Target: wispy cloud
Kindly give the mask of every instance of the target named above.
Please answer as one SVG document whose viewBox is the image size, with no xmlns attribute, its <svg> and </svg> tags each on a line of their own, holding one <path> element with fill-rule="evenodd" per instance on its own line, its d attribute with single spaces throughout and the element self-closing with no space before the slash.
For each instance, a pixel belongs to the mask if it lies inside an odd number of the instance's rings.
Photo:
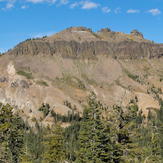
<svg viewBox="0 0 163 163">
<path fill-rule="evenodd" d="M 60 3 L 63 5 L 65 5 L 69 3 L 69 0 L 60 0 Z"/>
<path fill-rule="evenodd" d="M 134 9 L 130 9 L 126 11 L 128 12 L 126 13 L 131 14 L 140 13 L 140 10 Z"/>
<path fill-rule="evenodd" d="M 112 10 L 108 7 L 102 7 L 102 11 L 105 13 L 110 13 L 111 11 Z"/>
<path fill-rule="evenodd" d="M 16 0 L 0 0 L 0 2 L 6 2 L 5 6 L 2 8 L 0 9 L 4 10 L 8 10 L 9 9 L 14 8 L 14 3 L 15 5 Z"/>
<path fill-rule="evenodd" d="M 71 4 L 70 7 L 70 8 L 74 8 L 79 6 L 80 4 L 77 2 L 75 2 Z"/>
<path fill-rule="evenodd" d="M 150 13 L 154 16 L 162 14 L 161 13 L 161 11 L 157 8 L 152 9 L 148 10 L 148 13 Z"/>
<path fill-rule="evenodd" d="M 26 2 L 36 3 L 34 4 L 39 3 L 47 2 L 50 3 L 55 3 L 57 1 L 55 0 L 26 0 Z"/>
<path fill-rule="evenodd" d="M 7 3 L 5 8 L 8 9 L 10 9 L 14 7 L 14 3 L 9 3 L 11 2 Z"/>
<path fill-rule="evenodd" d="M 26 9 L 30 7 L 30 3 L 35 4 L 37 4 L 44 3 L 58 6 L 67 5 L 67 7 L 72 8 L 70 9 L 77 8 L 84 10 L 98 9 L 102 11 L 104 13 L 110 13 L 111 11 L 115 14 L 120 14 L 123 12 L 124 12 L 120 7 L 114 8 L 112 9 L 106 6 L 103 6 L 102 3 L 98 2 L 98 3 L 93 0 L 0 0 L 0 3 L 3 2 L 4 7 L 0 9 L 4 10 L 8 10 L 13 8 L 16 7 L 16 4 L 19 3 L 20 9 Z M 147 11 L 141 11 L 138 9 L 134 9 L 130 8 L 126 11 L 124 11 L 128 14 L 145 13 L 149 13 L 154 16 L 159 15 L 161 14 L 161 10 L 160 10 L 157 8 L 153 8 Z"/>
<path fill-rule="evenodd" d="M 22 4 L 21 9 L 27 9 L 29 7 L 27 5 L 23 5 Z"/>
<path fill-rule="evenodd" d="M 34 33 L 29 35 L 28 37 L 33 38 L 41 38 L 41 37 L 53 35 L 53 34 L 57 32 L 53 31 L 48 31 L 48 32 Z"/>
<path fill-rule="evenodd" d="M 92 1 L 78 1 L 80 2 L 75 2 L 70 5 L 70 8 L 74 8 L 79 7 L 82 9 L 86 9 L 86 10 L 98 8 L 100 5 L 99 4 Z"/>
<path fill-rule="evenodd" d="M 84 9 L 91 9 L 96 8 L 100 5 L 94 2 L 87 1 L 83 1 L 81 2 L 82 6 L 81 8 Z"/>
</svg>

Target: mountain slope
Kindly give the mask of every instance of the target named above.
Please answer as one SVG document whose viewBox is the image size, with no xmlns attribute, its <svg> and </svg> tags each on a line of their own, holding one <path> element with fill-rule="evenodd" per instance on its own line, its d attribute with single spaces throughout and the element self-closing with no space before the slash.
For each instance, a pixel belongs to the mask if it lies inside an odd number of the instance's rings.
<svg viewBox="0 0 163 163">
<path fill-rule="evenodd" d="M 96 33 L 93 32 L 89 29 L 81 27 L 73 27 L 49 37 L 45 37 L 40 39 L 30 40 L 21 43 L 4 55 L 0 57 L 0 102 L 9 103 L 19 109 L 14 109 L 17 112 L 32 125 L 34 125 L 34 119 L 40 121 L 45 125 L 53 123 L 53 119 L 49 113 L 45 118 L 42 112 L 39 111 L 39 107 L 44 103 L 48 103 L 51 107 L 50 109 L 60 114 L 68 114 L 74 107 L 76 112 L 82 113 L 86 98 L 91 91 L 95 92 L 99 99 L 110 106 L 117 104 L 117 105 L 126 106 L 130 100 L 137 98 L 140 109 L 142 109 L 144 114 L 147 115 L 148 109 L 151 108 L 159 109 L 159 104 L 156 98 L 156 93 L 162 98 L 163 84 L 163 71 L 162 44 L 155 44 L 143 38 L 142 34 L 138 33 L 138 31 L 134 31 L 129 35 L 118 32 L 113 32 L 108 29 L 103 29 Z M 67 103 L 71 103 L 71 108 Z"/>
</svg>

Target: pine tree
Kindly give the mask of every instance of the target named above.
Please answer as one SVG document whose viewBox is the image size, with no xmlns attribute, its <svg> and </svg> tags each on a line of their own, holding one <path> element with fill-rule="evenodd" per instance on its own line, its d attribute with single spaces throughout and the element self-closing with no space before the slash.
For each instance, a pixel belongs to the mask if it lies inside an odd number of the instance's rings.
<svg viewBox="0 0 163 163">
<path fill-rule="evenodd" d="M 32 159 L 32 155 L 34 154 L 31 154 L 29 144 L 29 136 L 30 138 L 29 134 L 25 133 L 27 132 L 25 129 L 24 134 L 24 143 L 22 149 L 22 151 L 20 157 L 20 163 L 33 163 L 34 161 L 34 159 Z"/>
<path fill-rule="evenodd" d="M 64 140 L 63 129 L 59 126 L 61 125 L 56 124 L 52 130 L 51 128 L 51 131 L 46 135 L 45 135 L 43 143 L 44 147 L 43 162 L 48 163 L 63 163 L 61 162 L 65 161 L 65 157 Z"/>
<path fill-rule="evenodd" d="M 118 162 L 140 162 L 140 158 L 138 157 L 142 154 L 139 152 L 141 152 L 140 148 L 138 144 L 139 134 L 139 130 L 141 125 L 143 121 L 143 118 L 141 114 L 143 112 L 138 112 L 138 107 L 135 103 L 131 103 L 129 107 L 125 108 L 121 109 L 123 108 L 117 106 L 112 109 L 117 113 L 117 122 L 118 126 L 117 133 L 117 143 L 116 143 L 118 147 L 118 154 L 116 154 L 116 159 L 113 161 Z"/>
<path fill-rule="evenodd" d="M 78 154 L 78 162 L 83 163 L 90 162 L 94 163 L 95 162 L 99 163 L 104 162 L 112 162 L 113 160 L 113 145 L 110 136 L 110 127 L 103 119 L 102 121 L 102 116 L 101 114 L 102 110 L 105 110 L 104 106 L 98 101 L 97 102 L 95 94 L 93 94 L 89 97 L 88 101 L 88 105 L 85 110 L 83 116 L 83 121 L 82 119 L 79 135 L 79 142 L 80 148 Z"/>
<path fill-rule="evenodd" d="M 29 162 L 40 163 L 42 162 L 43 146 L 42 142 L 43 140 L 43 136 L 45 132 L 46 134 L 46 129 L 42 128 L 37 122 L 35 128 L 31 128 L 27 126 L 27 127 L 24 132 L 24 144 L 23 149 L 21 155 L 21 162 Z"/>
<path fill-rule="evenodd" d="M 163 161 L 163 100 L 160 99 L 160 105 L 159 118 L 160 123 L 159 127 L 160 139 L 161 153 L 162 159 Z"/>
<path fill-rule="evenodd" d="M 19 161 L 19 157 L 20 153 L 23 143 L 23 132 L 24 124 L 20 117 L 16 115 L 13 115 L 12 110 L 14 109 L 9 105 L 4 105 L 0 104 L 0 139 L 1 147 L 3 151 L 1 155 L 1 158 L 6 158 L 6 162 L 9 162 L 16 163 Z M 8 160 L 10 161 L 7 161 Z"/>
<path fill-rule="evenodd" d="M 64 133 L 64 137 L 65 143 L 64 141 L 66 152 L 66 157 L 68 161 L 72 162 L 76 160 L 77 159 L 76 152 L 78 149 L 79 151 L 79 146 L 78 141 L 80 126 L 80 122 L 73 122 L 69 127 L 65 128 Z"/>
</svg>

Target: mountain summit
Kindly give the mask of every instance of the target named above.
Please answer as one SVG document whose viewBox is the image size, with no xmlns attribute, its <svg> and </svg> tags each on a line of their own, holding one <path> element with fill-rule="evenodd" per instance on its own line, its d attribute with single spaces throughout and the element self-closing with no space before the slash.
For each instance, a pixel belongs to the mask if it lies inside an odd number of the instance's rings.
<svg viewBox="0 0 163 163">
<path fill-rule="evenodd" d="M 91 29 L 83 27 L 72 27 L 64 30 L 51 36 L 35 39 L 29 39 L 23 42 L 18 45 L 12 50 L 6 54 L 13 55 L 48 55 L 52 56 L 56 55 L 60 55 L 64 57 L 75 58 L 87 58 L 94 57 L 98 55 L 102 55 L 111 56 L 114 58 L 125 59 L 148 58 L 157 58 L 163 56 L 163 45 L 154 43 L 148 40 L 144 39 L 144 37 L 138 30 L 133 30 L 130 34 L 126 34 L 121 32 L 114 32 L 107 28 L 102 29 L 97 32 L 93 32 Z"/>
</svg>

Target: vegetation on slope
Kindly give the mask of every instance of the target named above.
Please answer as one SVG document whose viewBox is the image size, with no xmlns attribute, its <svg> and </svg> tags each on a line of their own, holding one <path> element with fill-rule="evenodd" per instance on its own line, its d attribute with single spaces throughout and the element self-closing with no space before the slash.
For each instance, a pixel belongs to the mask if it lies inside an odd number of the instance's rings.
<svg viewBox="0 0 163 163">
<path fill-rule="evenodd" d="M 28 79 L 33 79 L 32 73 L 23 71 L 21 70 L 22 71 L 18 71 L 17 74 L 20 75 L 21 75 L 27 78 Z"/>
<path fill-rule="evenodd" d="M 14 115 L 12 111 L 14 109 L 10 106 L 0 104 L 0 162 L 5 163 L 61 163 L 66 161 L 70 163 L 114 163 L 139 163 L 143 162 L 154 163 L 158 163 L 163 161 L 163 137 L 162 139 L 163 131 L 163 102 L 160 98 L 160 109 L 156 114 L 153 110 L 149 111 L 149 114 L 147 118 L 144 117 L 138 107 L 135 100 L 132 100 L 126 108 L 122 108 L 118 106 L 111 108 L 107 107 L 97 100 L 95 94 L 93 94 L 88 98 L 88 102 L 85 108 L 82 119 L 74 119 L 69 127 L 63 129 L 60 125 L 61 121 L 56 118 L 55 126 L 45 128 L 36 123 L 35 129 L 32 128 L 25 124 L 18 115 Z M 49 110 L 48 104 L 44 104 L 40 110 L 45 111 L 43 110 Z M 47 111 L 44 112 L 47 114 Z"/>
</svg>

